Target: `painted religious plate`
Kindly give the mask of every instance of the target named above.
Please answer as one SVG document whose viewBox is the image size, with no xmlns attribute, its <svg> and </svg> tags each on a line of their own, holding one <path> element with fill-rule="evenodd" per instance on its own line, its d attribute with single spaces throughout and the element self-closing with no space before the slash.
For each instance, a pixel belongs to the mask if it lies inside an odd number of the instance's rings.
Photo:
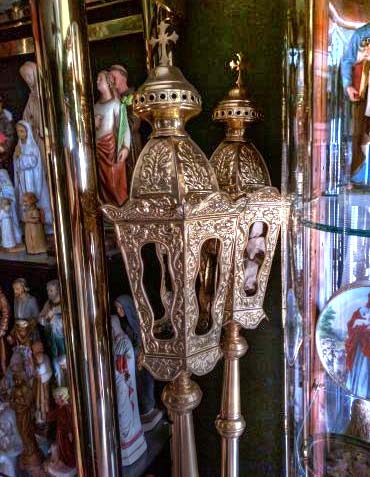
<svg viewBox="0 0 370 477">
<path fill-rule="evenodd" d="M 352 395 L 364 399 L 370 399 L 370 282 L 353 285 L 341 290 L 333 296 L 323 309 L 319 317 L 316 329 L 316 346 L 322 364 L 326 371 L 334 381 Z"/>
</svg>

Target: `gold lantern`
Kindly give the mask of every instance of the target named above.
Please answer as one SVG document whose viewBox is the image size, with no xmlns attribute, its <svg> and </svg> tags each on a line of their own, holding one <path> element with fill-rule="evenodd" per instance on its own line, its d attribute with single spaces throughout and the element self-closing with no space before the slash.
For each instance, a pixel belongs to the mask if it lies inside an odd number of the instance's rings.
<svg viewBox="0 0 370 477">
<path fill-rule="evenodd" d="M 104 206 L 105 215 L 114 222 L 116 235 L 123 255 L 140 321 L 143 345 L 144 365 L 157 379 L 168 381 L 162 396 L 173 423 L 173 476 L 194 477 L 198 476 L 191 411 L 200 403 L 201 392 L 197 384 L 190 379 L 191 374 L 202 375 L 211 371 L 222 354 L 219 345 L 229 275 L 232 264 L 235 233 L 239 215 L 237 207 L 227 194 L 220 192 L 214 172 L 206 157 L 185 131 L 185 123 L 201 111 L 201 97 L 192 85 L 185 79 L 180 70 L 172 65 L 167 49 L 169 41 L 176 42 L 176 32 L 168 33 L 169 26 L 161 21 L 158 43 L 160 61 L 134 96 L 134 112 L 152 124 L 153 131 L 150 139 L 140 154 L 134 173 L 129 201 L 119 209 L 112 206 Z M 148 271 L 148 257 L 158 265 L 154 278 Z M 153 296 L 153 286 L 157 283 L 157 296 Z"/>
<path fill-rule="evenodd" d="M 263 117 L 249 97 L 242 78 L 245 63 L 241 54 L 237 54 L 236 60 L 230 62 L 231 68 L 238 71 L 238 77 L 235 85 L 213 111 L 213 120 L 226 124 L 226 136 L 212 156 L 210 161 L 215 171 L 220 188 L 229 193 L 237 205 L 244 208 L 239 220 L 234 251 L 233 268 L 230 278 L 224 316 L 224 337 L 222 345 L 225 361 L 221 411 L 216 420 L 216 427 L 222 438 L 222 477 L 235 477 L 239 476 L 238 459 L 238 440 L 245 428 L 245 422 L 240 410 L 240 387 L 239 360 L 246 352 L 248 347 L 246 341 L 240 334 L 240 328 L 255 328 L 265 316 L 263 309 L 263 303 L 272 261 L 280 227 L 282 208 L 281 198 L 277 189 L 272 187 L 266 165 L 261 155 L 245 134 L 248 126 Z"/>
</svg>

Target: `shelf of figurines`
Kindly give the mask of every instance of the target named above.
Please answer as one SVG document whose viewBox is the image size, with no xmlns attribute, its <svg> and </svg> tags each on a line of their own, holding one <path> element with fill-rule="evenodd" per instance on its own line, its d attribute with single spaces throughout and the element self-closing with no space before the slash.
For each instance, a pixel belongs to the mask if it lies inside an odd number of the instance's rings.
<svg viewBox="0 0 370 477">
<path fill-rule="evenodd" d="M 370 238 L 370 187 L 362 188 L 348 188 L 339 194 L 325 195 L 321 196 L 301 205 L 297 205 L 293 204 L 293 210 L 296 217 L 301 225 L 320 231 L 358 237 Z M 297 203 L 302 202 L 298 198 Z"/>
</svg>

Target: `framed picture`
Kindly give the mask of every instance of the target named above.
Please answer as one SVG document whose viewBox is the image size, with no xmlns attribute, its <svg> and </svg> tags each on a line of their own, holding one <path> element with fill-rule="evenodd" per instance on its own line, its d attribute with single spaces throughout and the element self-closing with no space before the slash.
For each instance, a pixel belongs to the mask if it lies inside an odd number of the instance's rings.
<svg viewBox="0 0 370 477">
<path fill-rule="evenodd" d="M 363 399 L 370 399 L 370 282 L 363 282 L 359 285 L 351 285 L 337 292 L 324 307 L 319 317 L 316 329 L 316 346 L 322 365 L 333 380 L 350 394 Z"/>
</svg>

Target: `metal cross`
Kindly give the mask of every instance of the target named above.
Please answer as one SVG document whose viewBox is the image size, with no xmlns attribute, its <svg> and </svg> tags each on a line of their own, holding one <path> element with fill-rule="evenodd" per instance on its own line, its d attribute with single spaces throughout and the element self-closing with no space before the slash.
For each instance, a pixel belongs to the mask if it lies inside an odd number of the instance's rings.
<svg viewBox="0 0 370 477">
<path fill-rule="evenodd" d="M 236 53 L 236 60 L 232 59 L 229 63 L 229 65 L 232 71 L 237 71 L 238 73 L 238 77 L 236 83 L 236 84 L 239 88 L 243 86 L 244 86 L 244 82 L 243 75 L 247 68 L 247 63 L 242 53 Z"/>
<path fill-rule="evenodd" d="M 167 53 L 167 44 L 171 41 L 175 44 L 178 38 L 177 32 L 173 31 L 171 35 L 166 34 L 166 30 L 170 26 L 163 21 L 161 21 L 159 25 L 158 39 L 153 37 L 150 41 L 150 45 L 154 46 L 158 43 L 159 53 L 159 64 L 167 67 L 170 63 L 170 59 Z"/>
</svg>

